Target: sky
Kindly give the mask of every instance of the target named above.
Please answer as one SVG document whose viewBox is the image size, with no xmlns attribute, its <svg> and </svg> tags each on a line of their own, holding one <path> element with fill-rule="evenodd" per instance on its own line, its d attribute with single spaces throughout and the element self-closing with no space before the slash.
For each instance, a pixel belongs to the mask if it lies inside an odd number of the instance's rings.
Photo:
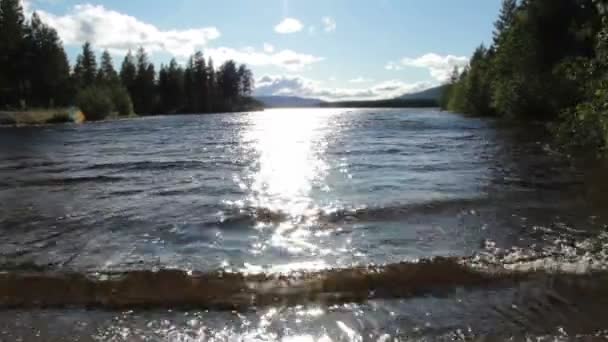
<svg viewBox="0 0 608 342">
<path fill-rule="evenodd" d="M 455 66 L 464 67 L 473 51 L 479 44 L 491 42 L 493 23 L 499 11 L 501 0 L 173 0 L 22 0 L 27 13 L 38 12 L 42 19 L 57 30 L 72 62 L 85 41 L 90 41 L 97 51 L 109 50 L 117 67 L 129 49 L 145 48 L 156 65 L 169 62 L 173 56 L 182 64 L 196 51 L 201 51 L 218 65 L 229 58 L 247 65 L 254 71 L 256 82 L 255 95 L 289 95 L 334 100 L 359 100 L 389 98 L 435 86 L 445 81 Z"/>
</svg>

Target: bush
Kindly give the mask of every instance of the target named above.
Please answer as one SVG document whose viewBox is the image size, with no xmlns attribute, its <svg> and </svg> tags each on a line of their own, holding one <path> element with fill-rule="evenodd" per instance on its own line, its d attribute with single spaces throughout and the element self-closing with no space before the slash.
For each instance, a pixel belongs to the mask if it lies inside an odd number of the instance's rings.
<svg viewBox="0 0 608 342">
<path fill-rule="evenodd" d="M 121 116 L 128 116 L 133 114 L 133 105 L 127 89 L 122 86 L 119 85 L 111 87 L 111 93 L 114 110 L 116 112 Z"/>
<path fill-rule="evenodd" d="M 561 121 L 557 130 L 557 135 L 561 143 L 568 148 L 587 150 L 593 152 L 606 153 L 608 146 L 608 118 L 606 104 L 599 96 L 596 100 L 583 103 L 571 109 L 564 111 L 561 116 Z"/>
<path fill-rule="evenodd" d="M 84 89 L 79 92 L 76 99 L 77 105 L 85 115 L 86 119 L 91 121 L 102 120 L 108 117 L 112 112 L 114 107 L 111 94 L 107 87 L 92 86 Z"/>
</svg>

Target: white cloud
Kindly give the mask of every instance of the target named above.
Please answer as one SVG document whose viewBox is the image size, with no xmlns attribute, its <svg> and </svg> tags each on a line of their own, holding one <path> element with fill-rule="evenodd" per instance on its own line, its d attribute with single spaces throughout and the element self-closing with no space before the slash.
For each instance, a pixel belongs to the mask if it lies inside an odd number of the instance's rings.
<svg viewBox="0 0 608 342">
<path fill-rule="evenodd" d="M 281 76 L 263 76 L 256 81 L 256 85 L 255 94 L 259 96 L 264 95 L 285 95 L 317 98 L 328 101 L 349 100 L 368 100 L 394 98 L 405 94 L 423 90 L 433 85 L 425 82 L 413 83 L 407 83 L 395 80 L 378 83 L 371 87 L 367 88 L 338 88 L 326 87 L 320 82 L 296 75 L 290 76 L 283 75 Z"/>
<path fill-rule="evenodd" d="M 212 57 L 216 63 L 222 63 L 228 60 L 235 60 L 236 62 L 243 63 L 253 66 L 275 66 L 290 71 L 301 71 L 307 66 L 321 61 L 324 59 L 313 55 L 298 53 L 291 50 L 283 50 L 272 53 L 256 51 L 251 48 L 240 49 L 236 49 L 225 47 L 209 48 L 204 50 L 205 55 Z"/>
<path fill-rule="evenodd" d="M 403 66 L 417 67 L 420 68 L 425 68 L 429 70 L 432 77 L 441 82 L 448 80 L 455 66 L 461 68 L 468 65 L 469 59 L 466 57 L 462 57 L 451 55 L 442 56 L 434 53 L 430 53 L 416 58 L 405 58 L 400 61 Z"/>
<path fill-rule="evenodd" d="M 21 0 L 21 5 L 23 9 L 25 15 L 28 17 L 32 12 L 31 0 Z"/>
<path fill-rule="evenodd" d="M 275 49 L 276 48 L 272 45 L 268 43 L 264 43 L 263 47 L 264 51 L 264 52 L 269 53 L 273 53 Z"/>
<path fill-rule="evenodd" d="M 323 17 L 322 20 L 323 26 L 325 31 L 328 32 L 333 32 L 336 30 L 337 26 L 337 24 L 335 20 L 331 17 Z"/>
<path fill-rule="evenodd" d="M 362 77 L 360 77 L 353 79 L 349 80 L 350 83 L 367 83 L 375 81 L 372 79 Z"/>
<path fill-rule="evenodd" d="M 219 30 L 214 27 L 197 28 L 182 30 L 162 30 L 151 24 L 141 21 L 134 17 L 108 9 L 100 5 L 83 4 L 74 6 L 66 15 L 59 16 L 42 11 L 38 11 L 42 19 L 57 30 L 64 43 L 70 45 L 81 44 L 88 41 L 98 48 L 107 49 L 116 53 L 123 53 L 127 50 L 143 47 L 150 52 L 164 51 L 178 57 L 186 57 L 212 40 L 219 38 L 220 34 Z"/>
<path fill-rule="evenodd" d="M 288 17 L 275 26 L 275 32 L 282 34 L 289 34 L 298 32 L 302 30 L 303 28 L 303 24 L 298 20 L 294 18 L 290 18 Z"/>
<path fill-rule="evenodd" d="M 403 67 L 399 64 L 392 61 L 390 61 L 386 64 L 385 69 L 388 70 L 402 70 Z"/>
</svg>

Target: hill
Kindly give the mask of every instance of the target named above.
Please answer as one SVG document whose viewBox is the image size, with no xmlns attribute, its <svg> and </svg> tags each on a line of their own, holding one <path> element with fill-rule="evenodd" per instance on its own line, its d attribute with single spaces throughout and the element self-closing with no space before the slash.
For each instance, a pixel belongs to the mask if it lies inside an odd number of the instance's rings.
<svg viewBox="0 0 608 342">
<path fill-rule="evenodd" d="M 255 99 L 263 103 L 266 108 L 299 108 L 320 107 L 323 101 L 317 99 L 305 98 L 293 96 L 256 96 Z"/>
<path fill-rule="evenodd" d="M 420 92 L 408 94 L 398 97 L 398 99 L 407 100 L 433 100 L 439 102 L 444 93 L 446 89 L 447 85 L 441 85 L 443 86 L 434 87 Z"/>
</svg>

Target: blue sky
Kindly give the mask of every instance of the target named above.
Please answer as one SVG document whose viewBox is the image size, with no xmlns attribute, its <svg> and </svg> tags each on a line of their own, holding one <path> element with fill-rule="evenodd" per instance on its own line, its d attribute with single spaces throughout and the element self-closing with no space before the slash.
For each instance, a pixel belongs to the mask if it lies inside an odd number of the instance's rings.
<svg viewBox="0 0 608 342">
<path fill-rule="evenodd" d="M 28 13 L 35 9 L 46 22 L 57 29 L 72 60 L 78 52 L 79 46 L 87 39 L 99 50 L 110 49 L 118 65 L 127 49 L 142 45 L 148 50 L 155 64 L 166 63 L 173 56 L 182 62 L 195 50 L 201 50 L 218 63 L 230 58 L 249 65 L 257 78 L 257 94 L 295 95 L 331 99 L 351 99 L 384 98 L 418 90 L 440 83 L 455 65 L 464 66 L 476 45 L 491 41 L 492 24 L 497 15 L 501 0 L 187 0 L 161 1 L 157 0 L 24 0 Z"/>
</svg>

